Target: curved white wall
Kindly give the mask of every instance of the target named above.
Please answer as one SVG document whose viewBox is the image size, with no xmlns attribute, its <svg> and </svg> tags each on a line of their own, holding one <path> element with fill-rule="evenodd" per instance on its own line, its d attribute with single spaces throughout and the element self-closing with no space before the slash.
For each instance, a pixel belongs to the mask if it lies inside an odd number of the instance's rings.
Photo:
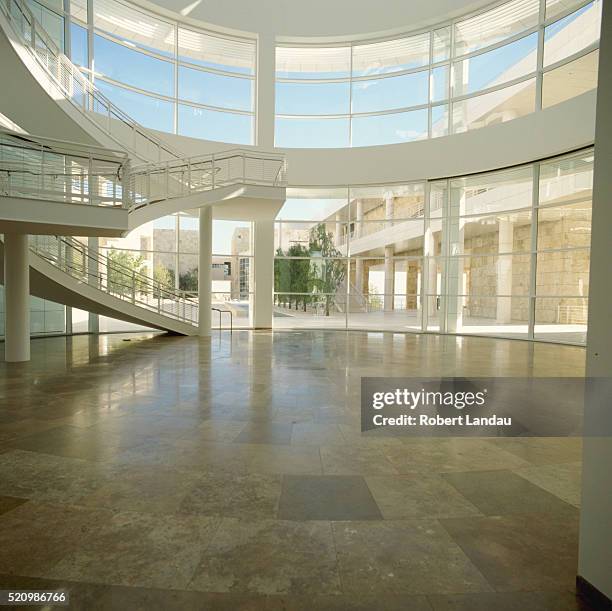
<svg viewBox="0 0 612 611">
<path fill-rule="evenodd" d="M 590 145 L 594 140 L 596 91 L 591 91 L 557 105 L 508 122 L 446 137 L 394 145 L 339 149 L 280 149 L 287 155 L 289 184 L 295 186 L 322 186 L 370 184 L 428 179 L 461 175 L 505 167 L 548 157 Z M 159 136 L 191 156 L 236 148 L 231 145 L 168 134 L 159 132 Z"/>
<path fill-rule="evenodd" d="M 456 17 L 495 3 L 490 0 L 430 0 L 426 2 L 412 2 L 408 0 L 330 0 L 224 0 L 220 1 L 202 0 L 132 0 L 133 3 L 185 21 L 195 21 L 199 26 L 208 24 L 215 29 L 223 28 L 229 31 L 273 35 L 280 38 L 304 38 L 315 40 L 333 37 L 336 41 L 344 37 L 348 39 L 365 35 L 369 37 L 378 34 L 387 34 L 411 31 Z"/>
</svg>

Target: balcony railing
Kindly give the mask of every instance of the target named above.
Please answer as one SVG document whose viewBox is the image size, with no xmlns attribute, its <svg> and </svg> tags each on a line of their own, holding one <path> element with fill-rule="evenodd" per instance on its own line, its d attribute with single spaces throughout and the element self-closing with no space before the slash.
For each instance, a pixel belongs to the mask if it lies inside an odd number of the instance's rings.
<svg viewBox="0 0 612 611">
<path fill-rule="evenodd" d="M 136 209 L 162 200 L 188 196 L 193 194 L 238 184 L 278 187 L 286 186 L 286 161 L 283 154 L 263 153 L 242 149 L 234 149 L 230 151 L 153 164 L 145 164 L 131 168 L 128 185 L 129 197 Z"/>
<path fill-rule="evenodd" d="M 0 196 L 80 204 L 129 208 L 128 193 L 123 188 L 123 179 L 129 172 L 129 163 L 126 153 L 90 146 L 85 146 L 69 142 L 31 136 L 0 128 Z"/>
</svg>

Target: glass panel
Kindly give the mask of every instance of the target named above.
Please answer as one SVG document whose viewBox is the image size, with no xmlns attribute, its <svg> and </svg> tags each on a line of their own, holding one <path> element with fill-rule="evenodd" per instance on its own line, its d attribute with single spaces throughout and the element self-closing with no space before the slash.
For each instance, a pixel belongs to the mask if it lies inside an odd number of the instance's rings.
<svg viewBox="0 0 612 611">
<path fill-rule="evenodd" d="M 179 27 L 178 32 L 178 52 L 179 60 L 199 65 L 204 67 L 251 75 L 255 73 L 256 50 L 255 42 L 229 39 Z"/>
<path fill-rule="evenodd" d="M 561 19 L 546 27 L 545 32 L 544 55 L 544 67 L 577 53 L 595 42 L 599 39 L 601 23 L 601 1 L 596 1 Z"/>
<path fill-rule="evenodd" d="M 430 101 L 435 102 L 448 99 L 449 95 L 449 65 L 445 65 L 432 69 L 430 79 L 431 79 L 430 88 Z"/>
<path fill-rule="evenodd" d="M 588 247 L 583 249 L 549 252 L 537 252 L 537 270 L 536 293 L 539 297 L 550 296 L 587 297 L 589 292 L 589 269 L 590 251 Z"/>
<path fill-rule="evenodd" d="M 352 112 L 356 113 L 367 112 L 422 105 L 427 103 L 428 91 L 428 70 L 404 75 L 373 80 L 361 81 L 354 81 L 352 85 Z"/>
<path fill-rule="evenodd" d="M 426 109 L 391 114 L 368 116 L 353 116 L 352 121 L 352 146 L 365 146 L 405 142 L 427 138 L 428 128 L 428 110 Z"/>
<path fill-rule="evenodd" d="M 347 188 L 330 189 L 302 188 L 288 188 L 286 201 L 277 216 L 278 220 L 331 220 L 346 221 L 348 217 Z"/>
<path fill-rule="evenodd" d="M 458 133 L 508 121 L 533 112 L 535 108 L 535 78 L 506 88 L 475 97 L 453 103 L 452 119 L 453 127 L 453 133 Z"/>
<path fill-rule="evenodd" d="M 300 115 L 349 114 L 350 88 L 350 82 L 328 83 L 298 83 L 276 82 L 276 114 L 288 114 Z"/>
<path fill-rule="evenodd" d="M 583 0 L 546 0 L 546 20 L 549 20 L 553 18 L 557 15 L 561 14 L 581 4 Z"/>
<path fill-rule="evenodd" d="M 28 0 L 28 6 L 37 21 L 41 24 L 60 50 L 64 51 L 64 20 L 62 16 L 40 4 L 34 0 Z M 62 7 L 60 3 L 57 9 L 61 11 Z"/>
<path fill-rule="evenodd" d="M 89 67 L 88 52 L 87 29 L 73 22 L 71 24 L 71 59 L 74 64 L 78 66 Z"/>
<path fill-rule="evenodd" d="M 276 78 L 293 78 L 298 79 L 321 78 L 346 78 L 350 76 L 351 51 L 350 47 L 331 47 L 327 48 L 311 47 L 276 47 Z"/>
<path fill-rule="evenodd" d="M 433 106 L 431 109 L 431 138 L 448 135 L 449 105 L 445 104 L 446 105 Z"/>
<path fill-rule="evenodd" d="M 343 257 L 346 253 L 346 240 L 347 228 L 346 223 L 336 222 L 333 215 L 318 222 L 306 222 L 284 221 L 275 223 L 275 251 L 276 255 L 310 257 L 319 257 L 321 248 L 323 249 L 323 256 L 330 257 Z"/>
<path fill-rule="evenodd" d="M 364 45 L 357 45 L 353 47 L 353 58 L 352 62 L 353 76 L 365 76 L 399 71 L 414 68 L 425 65 L 429 62 L 429 46 L 430 42 L 429 33 L 425 33 L 407 38 L 399 39 Z"/>
<path fill-rule="evenodd" d="M 349 147 L 349 118 L 329 119 L 321 119 L 311 118 L 299 119 L 276 117 L 275 146 L 280 147 L 320 148 Z"/>
<path fill-rule="evenodd" d="M 87 15 L 87 0 L 70 0 L 70 14 L 72 17 L 77 19 L 84 24 L 86 24 L 88 20 Z"/>
<path fill-rule="evenodd" d="M 588 298 L 569 298 L 536 298 L 534 338 L 538 340 L 549 341 L 561 341 L 582 344 L 586 343 L 588 316 Z"/>
<path fill-rule="evenodd" d="M 230 77 L 179 66 L 178 83 L 178 98 L 207 105 L 240 110 L 252 110 L 253 104 L 253 81 L 249 79 Z"/>
<path fill-rule="evenodd" d="M 517 210 L 523 208 L 530 208 L 532 199 L 532 166 L 514 169 L 451 180 L 450 196 L 451 212 L 454 216 L 459 216 L 484 213 L 492 213 L 507 210 Z"/>
<path fill-rule="evenodd" d="M 598 65 L 599 51 L 597 50 L 543 74 L 542 108 L 546 108 L 562 102 L 596 88 L 598 80 Z"/>
<path fill-rule="evenodd" d="M 582 203 L 556 207 L 541 208 L 538 212 L 538 250 L 577 247 L 590 247 L 591 239 L 591 202 L 589 198 Z"/>
<path fill-rule="evenodd" d="M 470 296 L 466 295 L 457 297 L 460 315 L 457 325 L 457 331 L 463 333 L 521 338 L 528 337 L 529 299 L 520 297 L 508 296 Z"/>
<path fill-rule="evenodd" d="M 461 55 L 496 43 L 537 25 L 539 14 L 539 0 L 515 0 L 505 3 L 488 11 L 483 12 L 455 24 L 455 55 Z"/>
<path fill-rule="evenodd" d="M 148 13 L 142 12 L 114 0 L 94 0 L 94 23 L 96 28 L 107 33 L 120 40 L 127 41 L 138 47 L 156 52 L 170 57 L 174 55 L 175 47 L 175 25 L 155 17 Z M 147 77 L 155 72 L 146 72 Z"/>
<path fill-rule="evenodd" d="M 592 195 L 593 173 L 593 150 L 588 152 L 564 157 L 540 164 L 539 205 L 578 203 L 590 205 Z"/>
<path fill-rule="evenodd" d="M 465 95 L 519 78 L 536 70 L 537 40 L 537 32 L 507 45 L 453 64 L 452 77 L 453 97 Z"/>
<path fill-rule="evenodd" d="M 421 218 L 424 214 L 424 183 L 414 183 L 406 185 L 389 185 L 365 187 L 354 187 L 350 189 L 350 203 L 351 221 L 366 221 L 386 219 L 391 220 Z"/>
<path fill-rule="evenodd" d="M 251 246 L 251 222 L 245 221 L 213 220 L 213 254 L 224 257 L 236 255 L 241 255 L 248 256 L 252 255 Z"/>
<path fill-rule="evenodd" d="M 179 104 L 178 109 L 178 134 L 215 141 L 241 144 L 253 144 L 253 116 L 216 111 Z"/>
<path fill-rule="evenodd" d="M 467 254 L 481 253 L 485 254 L 519 252 L 529 252 L 531 248 L 531 210 L 526 210 L 521 212 L 473 217 L 468 217 L 462 221 L 461 226 L 463 233 L 463 252 Z M 524 280 L 528 283 L 528 275 Z"/>
<path fill-rule="evenodd" d="M 384 253 L 384 248 L 393 247 L 393 255 L 414 257 L 423 255 L 424 224 L 422 220 L 388 220 L 383 219 L 371 221 L 350 223 L 350 237 L 349 246 L 351 255 L 359 255 L 363 256 L 372 253 Z"/>
<path fill-rule="evenodd" d="M 95 71 L 99 74 L 134 87 L 172 97 L 174 90 L 174 71 L 173 64 L 131 49 L 121 44 L 113 42 L 99 35 L 94 35 Z"/>
<path fill-rule="evenodd" d="M 109 98 L 111 102 L 143 126 L 158 130 L 172 133 L 174 129 L 173 124 L 173 103 L 125 89 L 121 87 L 104 82 L 98 79 L 95 86 Z"/>
<path fill-rule="evenodd" d="M 449 26 L 433 31 L 433 58 L 432 60 L 434 63 L 448 59 L 450 54 L 451 28 L 452 27 Z"/>
</svg>

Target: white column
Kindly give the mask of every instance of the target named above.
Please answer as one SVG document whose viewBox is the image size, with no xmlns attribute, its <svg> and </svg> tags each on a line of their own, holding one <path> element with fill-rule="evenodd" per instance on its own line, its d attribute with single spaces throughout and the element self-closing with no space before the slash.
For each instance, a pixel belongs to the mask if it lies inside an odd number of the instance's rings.
<svg viewBox="0 0 612 611">
<path fill-rule="evenodd" d="M 393 311 L 394 305 L 394 296 L 395 288 L 394 283 L 395 277 L 394 262 L 393 258 L 394 252 L 393 246 L 385 246 L 384 255 L 385 258 L 384 263 L 384 312 Z"/>
<path fill-rule="evenodd" d="M 274 147 L 275 98 L 275 41 L 273 35 L 265 34 L 260 34 L 258 41 L 257 72 L 257 87 L 256 110 L 257 121 L 256 136 L 256 145 L 270 149 Z"/>
<path fill-rule="evenodd" d="M 609 377 L 612 370 L 612 322 L 611 318 L 612 288 L 610 281 L 610 228 L 612 224 L 612 182 L 609 177 L 612 164 L 612 79 L 608 78 L 612 71 L 612 3 L 604 1 L 599 56 L 599 81 L 597 99 L 592 217 L 588 326 L 586 361 L 586 375 L 590 377 Z M 601 437 L 585 436 L 583 442 L 582 492 L 578 573 L 580 587 L 585 582 L 608 599 L 612 599 L 612 523 L 612 463 L 612 412 L 607 398 L 600 402 L 587 394 L 584 417 L 585 426 L 592 431 L 601 431 Z"/>
<path fill-rule="evenodd" d="M 368 292 L 368 287 L 364 288 L 363 284 L 364 274 L 364 260 L 358 257 L 355 261 L 355 285 L 358 295 L 362 295 Z"/>
<path fill-rule="evenodd" d="M 199 247 L 198 280 L 199 320 L 199 336 L 208 336 L 211 332 L 211 296 L 212 274 L 212 206 L 206 206 L 199 209 Z"/>
<path fill-rule="evenodd" d="M 447 209 L 448 213 L 446 218 L 443 222 L 443 229 L 444 251 L 447 257 L 445 261 L 445 283 L 443 299 L 443 318 L 441 322 L 441 331 L 452 333 L 462 330 L 463 304 L 463 259 L 456 257 L 464 252 L 464 220 L 460 217 L 465 209 L 465 193 L 461 192 L 456 194 L 451 192 Z"/>
<path fill-rule="evenodd" d="M 394 199 L 392 195 L 385 195 L 385 221 L 392 221 L 394 217 Z"/>
<path fill-rule="evenodd" d="M 252 274 L 253 284 L 250 302 L 250 326 L 256 329 L 272 329 L 274 277 L 274 220 L 260 220 L 253 222 L 253 245 Z"/>
<path fill-rule="evenodd" d="M 335 243 L 336 247 L 341 246 L 342 242 L 342 229 L 341 218 L 340 213 L 335 213 Z"/>
<path fill-rule="evenodd" d="M 99 288 L 99 266 L 98 262 L 99 246 L 99 238 L 91 236 L 87 238 L 87 244 L 88 252 L 90 255 L 87 260 L 88 284 Z M 99 333 L 99 315 L 96 313 L 89 312 L 88 317 L 88 333 Z"/>
<path fill-rule="evenodd" d="M 5 311 L 5 361 L 10 362 L 21 362 L 30 360 L 30 315 L 29 292 L 29 260 L 28 235 L 22 234 L 6 233 L 4 237 L 4 279 Z"/>
<path fill-rule="evenodd" d="M 361 221 L 363 220 L 363 200 L 356 200 L 355 204 L 356 206 L 355 220 L 355 224 L 354 237 L 357 238 L 361 237 L 362 233 L 362 225 Z"/>
<path fill-rule="evenodd" d="M 502 257 L 498 257 L 497 266 L 497 285 L 496 289 L 497 295 L 505 295 L 507 296 L 512 294 L 512 275 L 513 259 L 511 255 L 507 255 Z M 510 253 L 513 249 L 513 222 L 509 220 L 504 220 L 500 219 L 498 224 L 499 228 L 498 243 L 498 253 Z M 498 297 L 496 306 L 496 322 L 503 324 L 510 323 L 512 315 L 512 299 L 509 297 Z"/>
</svg>

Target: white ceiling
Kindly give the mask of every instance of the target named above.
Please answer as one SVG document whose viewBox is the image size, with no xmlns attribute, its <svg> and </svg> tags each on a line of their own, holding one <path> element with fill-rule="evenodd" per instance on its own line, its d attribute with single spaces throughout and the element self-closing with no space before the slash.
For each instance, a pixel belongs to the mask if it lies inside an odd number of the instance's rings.
<svg viewBox="0 0 612 611">
<path fill-rule="evenodd" d="M 301 38 L 324 39 L 357 38 L 361 35 L 385 34 L 410 31 L 441 22 L 494 3 L 492 0 L 264 0 L 134 0 L 133 3 L 152 8 L 158 12 L 176 16 L 180 19 L 207 24 L 229 30 L 272 35 L 281 38 Z"/>
</svg>

